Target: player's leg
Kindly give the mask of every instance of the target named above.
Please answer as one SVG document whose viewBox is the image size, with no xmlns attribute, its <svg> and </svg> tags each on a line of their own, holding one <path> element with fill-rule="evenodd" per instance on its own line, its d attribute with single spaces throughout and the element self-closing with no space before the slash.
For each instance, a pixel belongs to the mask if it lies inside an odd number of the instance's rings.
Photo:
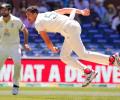
<svg viewBox="0 0 120 100">
<path fill-rule="evenodd" d="M 71 46 L 72 49 L 79 57 L 81 59 L 93 62 L 106 65 L 109 65 L 109 57 L 111 56 L 103 54 L 97 52 L 87 51 L 84 46 L 81 40 L 80 36 L 81 30 L 80 26 L 77 22 L 73 21 L 72 23 L 71 21 L 71 25 L 69 29 L 65 29 L 65 31 L 69 32 L 68 35 L 69 35 L 67 39 L 68 42 L 74 44 L 72 45 L 68 45 Z"/>
<path fill-rule="evenodd" d="M 0 46 L 0 70 L 1 70 L 7 57 L 8 57 L 6 53 L 6 50 L 4 48 Z"/>
<path fill-rule="evenodd" d="M 19 58 L 15 60 L 14 58 L 14 71 L 13 80 L 13 84 L 19 86 L 20 73 L 21 69 L 21 59 L 18 55 Z M 12 56 L 12 58 L 13 58 L 13 57 Z"/>
<path fill-rule="evenodd" d="M 120 64 L 120 54 L 118 53 L 114 54 L 116 55 L 109 56 L 111 55 L 107 55 L 100 53 L 91 51 L 87 51 L 84 46 L 80 37 L 79 34 L 75 34 L 70 36 L 68 41 L 73 43 L 74 44 L 75 44 L 75 45 L 71 45 L 73 47 L 71 47 L 73 50 L 80 58 L 81 59 L 97 63 L 105 65 L 111 65 L 109 64 L 116 66 L 118 66 L 119 68 Z M 76 44 L 78 44 L 77 46 Z"/>
<path fill-rule="evenodd" d="M 87 67 L 87 66 L 83 64 L 79 61 L 76 59 L 75 59 L 72 57 L 71 57 L 70 53 L 71 55 L 72 51 L 70 44 L 71 46 L 70 42 L 69 44 L 66 38 L 63 44 L 63 46 L 61 50 L 60 57 L 63 62 L 67 64 L 72 66 L 73 67 L 78 69 L 83 73 L 84 73 L 85 76 L 86 74 L 86 80 L 84 84 L 82 86 L 84 87 L 90 84 L 93 79 L 97 76 L 97 73 L 92 70 L 88 68 Z"/>
<path fill-rule="evenodd" d="M 78 60 L 72 57 L 71 54 L 73 50 L 72 51 L 71 45 L 75 45 L 73 43 L 68 41 L 69 37 L 68 38 L 68 33 L 64 32 L 66 31 L 64 30 L 63 29 L 62 34 L 66 35 L 65 36 L 64 35 L 65 39 L 61 50 L 60 57 L 62 61 L 68 65 L 70 65 L 75 68 L 80 69 L 81 72 L 85 74 L 91 74 L 89 73 L 93 72 L 93 70 L 88 68 L 87 67 L 87 66 L 82 63 Z"/>
<path fill-rule="evenodd" d="M 10 55 L 12 58 L 14 62 L 14 69 L 13 82 L 13 90 L 12 91 L 13 95 L 14 95 L 18 94 L 19 84 L 20 75 L 21 69 L 21 52 L 19 47 L 17 44 L 15 47 L 15 44 L 12 48 L 11 46 L 11 55 Z"/>
<path fill-rule="evenodd" d="M 111 63 L 110 58 L 110 56 L 108 55 L 103 54 L 95 52 L 87 51 L 84 46 L 81 40 L 80 35 L 79 33 L 81 32 L 79 24 L 76 24 L 73 22 L 70 28 L 66 30 L 65 28 L 65 32 L 69 32 L 68 36 L 65 37 L 67 37 L 67 41 L 70 43 L 71 43 L 73 44 L 68 46 L 71 46 L 72 50 L 80 57 L 78 58 L 85 60 L 98 63 L 100 64 L 109 65 L 110 61 Z M 97 73 L 93 72 L 89 74 L 88 74 L 86 78 L 86 80 L 83 84 L 83 86 L 86 86 L 96 77 Z M 115 61 L 112 60 L 114 63 L 116 60 L 117 59 L 117 65 L 119 65 L 120 59 L 120 57 L 118 53 L 116 56 L 112 56 L 112 58 L 117 58 L 115 59 L 114 59 Z"/>
<path fill-rule="evenodd" d="M 76 45 L 72 45 L 72 49 L 76 52 L 74 53 L 78 53 L 77 54 L 80 58 L 81 59 L 93 62 L 106 65 L 109 65 L 109 57 L 111 56 L 103 54 L 97 52 L 87 51 L 84 46 L 82 42 L 80 37 L 76 36 L 74 36 L 70 37 L 70 38 L 69 42 L 70 41 L 74 44 Z M 77 42 L 77 46 L 76 44 Z"/>
<path fill-rule="evenodd" d="M 72 56 L 71 58 L 72 49 L 69 47 L 69 44 L 66 40 L 65 38 L 61 51 L 60 56 L 61 59 L 64 63 L 73 67 L 80 70 L 83 74 L 84 70 L 85 68 L 86 70 L 86 66 L 84 65 L 76 59 L 75 60 Z"/>
<path fill-rule="evenodd" d="M 65 28 L 64 30 L 65 34 L 64 32 L 65 39 L 67 44 L 65 45 L 67 46 L 63 47 L 67 49 L 67 47 L 69 51 L 69 48 L 74 51 L 74 47 L 73 49 L 74 45 L 79 45 L 78 41 L 77 43 L 72 42 L 71 40 L 72 36 L 73 38 L 75 34 L 74 35 L 74 31 L 75 29 L 79 31 L 80 31 L 80 29 L 79 25 L 78 23 L 77 25 L 79 28 L 73 27 L 75 25 L 71 25 L 70 28 L 71 29 Z M 81 67 L 84 72 L 86 76 L 86 80 L 83 84 L 82 86 L 84 87 L 90 84 L 92 80 L 96 77 L 97 73 L 92 70 L 91 70 L 85 67 L 87 66 L 85 65 L 80 62 L 79 63 L 77 66 L 79 69 Z M 81 34 L 77 35 L 77 38 L 81 37 L 80 36 L 80 35 Z M 68 60 L 70 61 L 68 63 L 72 62 L 66 57 L 67 61 Z M 63 49 L 62 51 L 64 51 L 62 52 L 67 51 Z M 70 31 L 70 33 L 66 33 L 68 31 Z M 65 53 L 67 52 L 63 53 L 65 55 L 67 54 Z M 81 52 L 81 51 L 82 50 L 78 51 Z M 76 64 L 76 61 L 75 62 Z M 74 66 L 75 68 L 75 65 Z"/>
</svg>

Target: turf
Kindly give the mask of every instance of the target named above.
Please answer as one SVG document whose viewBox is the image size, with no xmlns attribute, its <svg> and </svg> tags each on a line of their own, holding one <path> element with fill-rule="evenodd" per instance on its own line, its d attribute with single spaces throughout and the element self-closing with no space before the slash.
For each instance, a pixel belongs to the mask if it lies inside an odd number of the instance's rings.
<svg viewBox="0 0 120 100">
<path fill-rule="evenodd" d="M 75 87 L 77 88 L 73 87 L 67 87 L 69 88 L 60 87 L 48 87 L 50 88 L 46 87 L 42 88 L 38 87 L 21 87 L 20 90 L 30 91 L 28 90 L 35 91 L 45 91 L 49 90 L 54 91 L 58 90 L 59 91 L 93 91 L 100 92 L 98 91 L 103 92 L 120 92 L 120 88 L 102 88 L 104 87 L 96 88 L 87 88 Z M 6 87 L 8 88 L 4 87 L 0 87 L 0 91 L 9 90 L 12 88 L 10 87 Z"/>
<path fill-rule="evenodd" d="M 113 99 L 118 100 L 120 100 L 120 97 L 115 97 L 117 96 L 113 97 L 105 97 L 107 96 L 103 97 L 95 96 L 94 97 L 90 96 L 84 96 L 86 97 L 82 96 L 65 96 L 67 95 L 61 96 L 56 96 L 58 95 L 52 96 L 49 95 L 47 96 L 42 95 L 44 96 L 31 96 L 21 95 L 13 96 L 9 95 L 9 96 L 4 97 L 6 96 L 0 96 L 0 100 L 115 100 Z"/>
<path fill-rule="evenodd" d="M 54 95 L 33 95 L 35 94 L 31 95 L 33 94 L 29 95 L 16 95 L 14 96 L 10 94 L 8 95 L 0 95 L 0 100 L 120 100 L 120 96 L 87 96 L 71 95 L 56 95 L 58 94 Z M 21 91 L 45 91 L 51 90 L 52 91 L 62 91 L 60 92 L 69 91 L 73 91 L 75 93 L 79 91 L 89 92 L 93 91 L 91 92 L 106 92 L 110 93 L 108 92 L 112 93 L 110 92 L 116 93 L 114 92 L 118 93 L 120 92 L 120 88 L 46 88 L 32 87 L 22 88 L 24 87 L 20 88 Z M 11 88 L 0 87 L 0 92 L 5 91 L 11 91 Z"/>
</svg>

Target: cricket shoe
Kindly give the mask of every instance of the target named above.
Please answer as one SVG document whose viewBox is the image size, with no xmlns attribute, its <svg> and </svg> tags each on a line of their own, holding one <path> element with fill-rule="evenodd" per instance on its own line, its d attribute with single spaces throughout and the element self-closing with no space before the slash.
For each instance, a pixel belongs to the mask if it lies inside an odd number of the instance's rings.
<svg viewBox="0 0 120 100">
<path fill-rule="evenodd" d="M 13 85 L 12 93 L 13 95 L 17 95 L 19 92 L 19 86 L 15 85 Z"/>
<path fill-rule="evenodd" d="M 120 53 L 115 53 L 114 55 L 110 56 L 109 61 L 110 63 L 108 64 L 113 65 L 119 67 L 120 70 Z"/>
<path fill-rule="evenodd" d="M 93 71 L 92 70 L 90 74 L 87 74 L 85 75 L 86 77 L 85 81 L 82 85 L 82 87 L 86 87 L 87 86 L 91 83 L 94 78 L 96 78 L 96 77 L 98 73 Z"/>
</svg>

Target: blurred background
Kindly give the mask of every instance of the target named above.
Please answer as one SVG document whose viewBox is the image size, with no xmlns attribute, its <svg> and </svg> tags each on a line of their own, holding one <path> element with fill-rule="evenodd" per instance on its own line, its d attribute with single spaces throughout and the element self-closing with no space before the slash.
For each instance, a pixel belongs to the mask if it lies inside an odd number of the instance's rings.
<svg viewBox="0 0 120 100">
<path fill-rule="evenodd" d="M 37 33 L 33 25 L 30 25 L 26 18 L 25 11 L 26 8 L 31 5 L 36 5 L 39 7 L 39 11 L 41 12 L 45 12 L 55 10 L 61 8 L 67 7 L 71 7 L 80 9 L 89 8 L 91 11 L 91 15 L 87 17 L 84 17 L 80 15 L 76 15 L 76 20 L 79 21 L 82 27 L 82 34 L 81 36 L 84 44 L 87 50 L 90 50 L 100 52 L 106 54 L 112 54 L 119 51 L 120 49 L 120 4 L 119 0 L 0 0 L 1 4 L 3 2 L 7 2 L 11 4 L 12 4 L 13 9 L 12 13 L 16 16 L 20 17 L 20 18 L 24 23 L 28 29 L 30 34 L 29 35 L 29 44 L 32 49 L 33 50 L 29 52 L 25 52 L 23 49 L 22 53 L 23 57 L 59 57 L 59 53 L 57 54 L 55 54 L 48 50 L 46 46 L 41 38 Z M 49 33 L 49 35 L 53 42 L 57 47 L 61 48 L 64 38 L 59 34 L 54 35 L 56 34 Z M 21 43 L 22 45 L 24 39 L 22 33 L 20 33 Z M 74 56 L 75 56 L 74 52 L 73 55 Z"/>
</svg>

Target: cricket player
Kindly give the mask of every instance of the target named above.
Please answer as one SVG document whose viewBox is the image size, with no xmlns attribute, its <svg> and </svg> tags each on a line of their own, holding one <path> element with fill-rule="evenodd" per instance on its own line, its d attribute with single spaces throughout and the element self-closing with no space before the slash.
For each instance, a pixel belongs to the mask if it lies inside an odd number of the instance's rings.
<svg viewBox="0 0 120 100">
<path fill-rule="evenodd" d="M 19 31 L 22 31 L 24 34 L 24 47 L 26 50 L 30 50 L 30 49 L 28 45 L 28 31 L 25 27 L 25 26 L 20 19 L 16 17 L 11 14 L 11 5 L 6 3 L 3 3 L 0 7 L 0 11 L 1 15 L 0 20 L 0 69 L 3 66 L 4 62 L 9 56 L 13 59 L 15 67 L 14 67 L 13 84 L 12 94 L 14 95 L 18 94 L 19 86 L 19 81 L 21 65 L 21 53 L 19 45 L 20 45 Z"/>
<path fill-rule="evenodd" d="M 26 9 L 26 14 L 29 21 L 29 22 L 34 23 L 36 29 L 45 42 L 48 48 L 55 53 L 57 53 L 59 50 L 54 46 L 52 42 L 49 38 L 46 32 L 51 32 L 55 33 L 57 32 L 61 33 L 62 37 L 63 35 L 65 39 L 64 41 L 60 55 L 61 60 L 65 63 L 81 70 L 86 75 L 86 79 L 84 83 L 81 85 L 84 87 L 88 85 L 96 77 L 97 73 L 92 70 L 88 69 L 85 65 L 80 62 L 72 57 L 71 56 L 72 51 L 73 51 L 78 55 L 79 59 L 80 59 L 97 63 L 107 65 L 112 64 L 116 66 L 120 66 L 119 53 L 116 54 L 111 56 L 89 51 L 86 50 L 80 38 L 81 30 L 80 24 L 76 21 L 63 14 L 69 14 L 74 10 L 76 10 L 76 13 L 84 16 L 88 16 L 90 15 L 90 11 L 87 9 L 81 10 L 73 8 L 67 8 L 59 9 L 54 11 L 43 13 L 38 13 L 37 7 L 33 6 L 31 6 Z"/>
</svg>

